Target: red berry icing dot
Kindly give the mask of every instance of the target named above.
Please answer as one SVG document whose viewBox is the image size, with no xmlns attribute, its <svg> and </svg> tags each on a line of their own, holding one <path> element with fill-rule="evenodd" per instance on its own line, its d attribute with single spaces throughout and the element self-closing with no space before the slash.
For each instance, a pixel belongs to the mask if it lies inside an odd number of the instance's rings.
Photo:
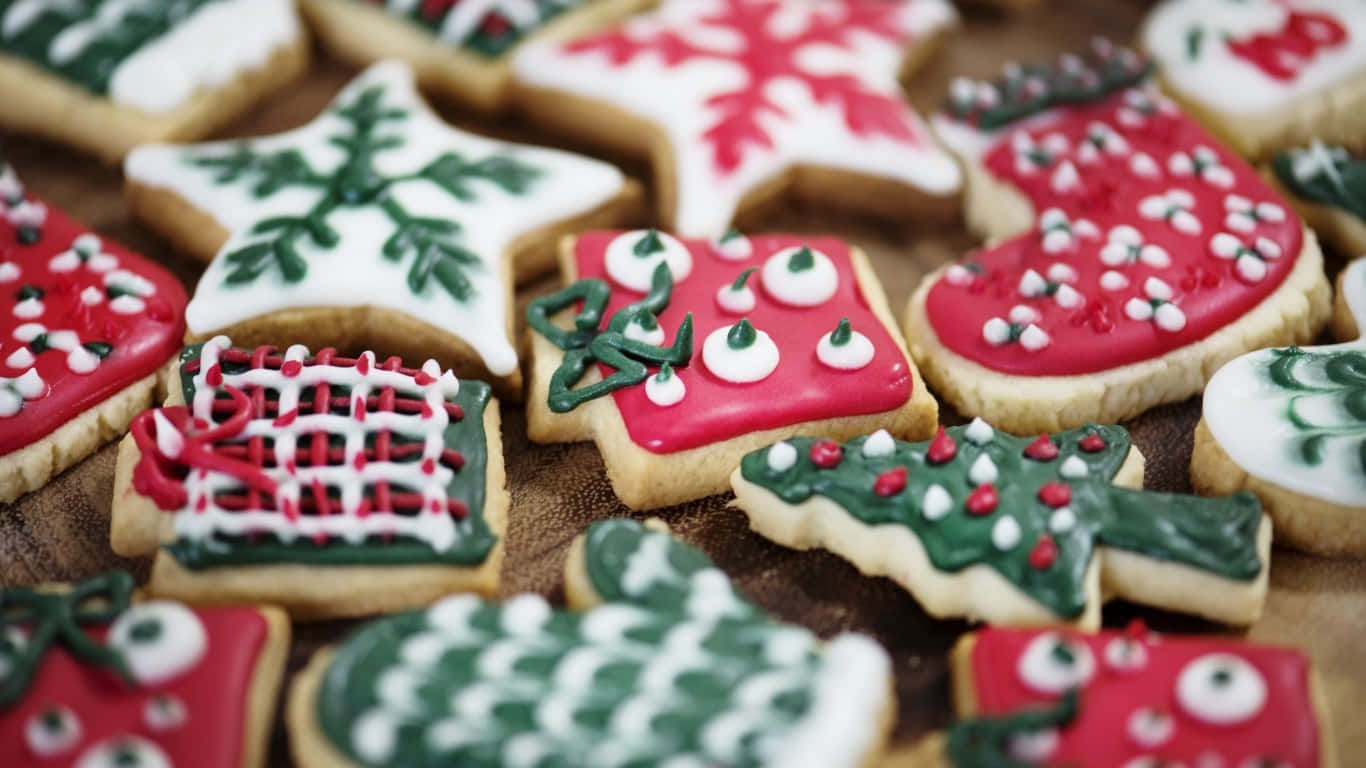
<svg viewBox="0 0 1366 768">
<path fill-rule="evenodd" d="M 942 464 L 953 460 L 956 455 L 956 443 L 952 437 L 948 435 L 943 425 L 939 425 L 936 435 L 929 445 L 926 456 L 929 463 L 934 464 Z"/>
<path fill-rule="evenodd" d="M 1046 462 L 1051 461 L 1057 458 L 1059 454 L 1059 450 L 1056 444 L 1046 435 L 1041 435 L 1027 446 L 1024 452 L 1025 456 L 1033 460 Z"/>
<path fill-rule="evenodd" d="M 1031 551 L 1029 557 L 1029 564 L 1036 570 L 1046 570 L 1052 566 L 1056 560 L 1058 552 L 1055 541 L 1049 533 L 1045 532 L 1040 535 Z"/>
<path fill-rule="evenodd" d="M 1052 481 L 1042 485 L 1038 492 L 1038 499 L 1051 508 L 1058 508 L 1067 505 L 1071 500 L 1071 494 L 1070 487 L 1060 482 Z"/>
<path fill-rule="evenodd" d="M 1079 443 L 1079 447 L 1084 451 L 1090 453 L 1095 453 L 1103 451 L 1106 447 L 1105 441 L 1097 433 L 1092 433 L 1083 438 Z"/>
<path fill-rule="evenodd" d="M 833 468 L 839 465 L 842 459 L 842 448 L 835 442 L 828 440 L 821 440 L 812 444 L 809 453 L 809 457 L 813 464 L 820 468 L 827 469 Z"/>
<path fill-rule="evenodd" d="M 976 487 L 966 500 L 966 508 L 969 515 L 982 516 L 990 514 L 995 511 L 999 503 L 999 495 L 994 484 L 986 483 Z"/>
<path fill-rule="evenodd" d="M 878 496 L 887 497 L 898 494 L 905 488 L 907 481 L 907 469 L 903 467 L 897 467 L 878 474 L 874 486 L 874 491 Z"/>
</svg>

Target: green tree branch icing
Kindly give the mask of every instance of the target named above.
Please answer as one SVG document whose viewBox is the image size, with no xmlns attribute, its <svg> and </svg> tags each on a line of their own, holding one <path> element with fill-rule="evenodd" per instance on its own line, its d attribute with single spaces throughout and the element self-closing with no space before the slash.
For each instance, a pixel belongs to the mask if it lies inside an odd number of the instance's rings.
<svg viewBox="0 0 1366 768">
<path fill-rule="evenodd" d="M 304 242 L 324 251 L 346 246 L 328 220 L 332 214 L 348 209 L 377 207 L 395 228 L 381 248 L 382 257 L 392 262 L 412 261 L 406 280 L 410 290 L 421 295 L 433 281 L 456 302 L 467 302 L 476 291 L 465 272 L 483 267 L 479 258 L 459 243 L 462 227 L 457 221 L 412 215 L 392 192 L 396 184 L 419 179 L 434 184 L 457 201 L 474 202 L 478 196 L 472 180 L 489 182 L 512 194 L 524 194 L 540 176 L 540 171 L 511 157 L 494 155 L 473 161 L 448 151 L 413 174 L 383 175 L 375 166 L 376 155 L 404 146 L 404 136 L 385 132 L 385 127 L 406 121 L 410 112 L 383 106 L 384 87 L 370 87 L 333 112 L 348 128 L 330 138 L 330 143 L 345 152 L 345 160 L 329 174 L 314 169 L 298 149 L 259 153 L 250 142 L 242 142 L 226 153 L 191 157 L 191 164 L 214 171 L 215 184 L 246 183 L 257 198 L 268 198 L 287 188 L 315 189 L 319 197 L 306 211 L 268 218 L 256 223 L 248 233 L 256 239 L 224 256 L 231 268 L 224 281 L 229 284 L 249 284 L 274 269 L 285 282 L 298 282 L 305 278 L 309 265 L 299 249 Z"/>
<path fill-rule="evenodd" d="M 1360 472 L 1366 473 L 1366 350 L 1347 347 L 1324 352 L 1292 347 L 1272 350 L 1272 360 L 1267 369 L 1268 375 L 1277 386 L 1295 393 L 1286 405 L 1286 417 L 1300 432 L 1297 442 L 1299 456 L 1307 465 L 1318 465 L 1323 462 L 1325 450 L 1331 440 L 1356 441 Z M 1308 401 L 1320 401 L 1325 398 L 1334 401 L 1335 407 L 1329 410 L 1321 407 L 1313 409 L 1315 415 L 1309 415 L 1303 405 Z M 1337 413 L 1342 417 L 1335 421 L 1324 421 L 1329 413 Z"/>
<path fill-rule="evenodd" d="M 1296 196 L 1315 203 L 1339 208 L 1366 222 L 1366 158 L 1351 155 L 1344 147 L 1330 147 L 1316 141 L 1306 148 L 1295 148 L 1279 154 L 1273 160 L 1273 168 L 1278 178 Z"/>
<path fill-rule="evenodd" d="M 11 587 L 0 590 L 0 711 L 15 704 L 23 697 L 49 648 L 56 643 L 62 643 L 76 658 L 93 665 L 108 667 L 130 684 L 132 679 L 121 653 L 92 639 L 82 627 L 109 623 L 127 608 L 134 585 L 131 575 L 124 571 L 111 571 L 100 576 L 78 584 L 66 593 L 42 592 L 23 587 Z"/>
<path fill-rule="evenodd" d="M 1070 691 L 1053 707 L 1028 710 L 1006 716 L 978 718 L 959 722 L 950 728 L 945 749 L 950 761 L 955 768 L 1031 768 L 1032 764 L 1017 760 L 1011 754 L 1009 746 L 1012 738 L 1052 729 L 1062 729 L 1075 719 L 1080 709 L 1079 694 L 1075 689 Z"/>
<path fill-rule="evenodd" d="M 626 387 L 638 385 L 648 377 L 648 365 L 687 366 L 691 359 L 693 334 L 692 317 L 689 312 L 680 325 L 672 346 L 656 346 L 628 338 L 623 334 L 629 324 L 636 321 L 646 328 L 657 327 L 657 316 L 668 306 L 674 281 L 666 263 L 661 262 L 652 273 L 651 290 L 645 297 L 622 308 L 612 315 L 605 329 L 601 329 L 603 314 L 610 299 L 610 286 L 601 279 L 583 279 L 553 294 L 532 301 L 527 310 L 527 321 L 532 329 L 565 353 L 562 362 L 551 377 L 548 400 L 551 410 L 558 413 L 568 412 L 584 403 Z M 574 389 L 595 361 L 616 369 L 613 373 L 599 382 Z M 551 316 L 576 304 L 581 304 L 571 330 L 562 329 L 551 322 Z"/>
</svg>

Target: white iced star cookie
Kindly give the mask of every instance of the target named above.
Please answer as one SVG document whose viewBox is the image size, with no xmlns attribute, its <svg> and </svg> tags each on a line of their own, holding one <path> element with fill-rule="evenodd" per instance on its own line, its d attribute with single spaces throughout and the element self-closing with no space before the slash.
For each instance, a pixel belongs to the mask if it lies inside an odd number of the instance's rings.
<svg viewBox="0 0 1366 768">
<path fill-rule="evenodd" d="M 387 61 L 364 71 L 312 122 L 291 132 L 241 141 L 141 147 L 125 163 L 132 211 L 186 251 L 211 261 L 187 310 L 187 338 L 195 341 L 226 333 L 245 345 L 299 343 L 354 352 L 369 348 L 414 359 L 440 358 L 464 378 L 485 378 L 510 395 L 520 387 L 517 356 L 510 339 L 512 277 L 536 271 L 538 257 L 549 259 L 554 237 L 581 226 L 612 221 L 634 205 L 637 188 L 611 166 L 562 152 L 503 143 L 455 130 L 439 120 L 419 98 L 408 67 Z"/>
</svg>

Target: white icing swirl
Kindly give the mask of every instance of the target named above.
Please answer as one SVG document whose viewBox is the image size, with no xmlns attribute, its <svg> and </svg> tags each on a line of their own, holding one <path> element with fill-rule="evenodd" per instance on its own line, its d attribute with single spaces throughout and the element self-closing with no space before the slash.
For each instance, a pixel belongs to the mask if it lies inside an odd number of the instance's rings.
<svg viewBox="0 0 1366 768">
<path fill-rule="evenodd" d="M 829 301 L 836 293 L 839 283 L 838 273 L 832 260 L 821 251 L 805 246 L 797 246 L 784 249 L 770 256 L 765 262 L 761 271 L 762 284 L 766 292 L 782 304 L 798 307 L 814 307 Z M 791 261 L 805 250 L 809 250 L 812 261 L 809 267 L 793 270 Z"/>
<path fill-rule="evenodd" d="M 691 275 L 693 264 L 691 252 L 684 244 L 672 236 L 662 232 L 655 232 L 662 249 L 643 255 L 637 255 L 635 248 L 652 233 L 647 230 L 638 230 L 620 234 L 608 244 L 604 261 L 606 272 L 611 279 L 623 287 L 642 293 L 650 291 L 653 271 L 661 263 L 666 263 L 676 284 Z"/>
</svg>

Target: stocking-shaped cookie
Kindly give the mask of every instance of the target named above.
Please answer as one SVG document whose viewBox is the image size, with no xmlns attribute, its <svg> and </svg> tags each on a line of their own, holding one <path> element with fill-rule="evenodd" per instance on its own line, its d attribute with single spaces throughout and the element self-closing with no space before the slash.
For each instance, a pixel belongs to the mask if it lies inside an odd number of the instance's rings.
<svg viewBox="0 0 1366 768">
<path fill-rule="evenodd" d="M 1155 768 L 1163 765 L 1300 768 L 1334 768 L 1337 764 L 1325 731 L 1328 715 L 1310 659 L 1297 650 L 1252 644 L 1219 638 L 1158 636 L 1137 623 L 1124 631 L 1107 631 L 1092 635 L 1069 632 L 991 628 L 964 636 L 952 652 L 954 701 L 960 717 L 974 718 L 951 729 L 945 757 L 955 768 L 1015 768 L 1064 765 L 1082 768 Z"/>
<path fill-rule="evenodd" d="M 628 766 L 827 766 L 835 768 L 873 764 L 881 750 L 891 715 L 890 663 L 883 649 L 865 636 L 845 634 L 824 644 L 805 629 L 771 620 L 736 594 L 726 576 L 700 552 L 632 520 L 611 519 L 595 523 L 572 547 L 565 581 L 573 613 L 551 608 L 539 595 L 521 595 L 499 604 L 468 596 L 448 598 L 425 610 L 369 623 L 338 646 L 318 652 L 292 688 L 288 715 L 293 755 L 300 766 L 466 765 L 470 766 L 559 765 L 568 768 L 624 768 Z"/>
<path fill-rule="evenodd" d="M 1366 253 L 1366 155 L 1352 152 L 1341 146 L 1330 146 L 1316 140 L 1305 147 L 1290 149 L 1277 155 L 1271 163 L 1275 176 L 1311 228 L 1332 247 L 1343 254 L 1354 256 Z"/>
<path fill-rule="evenodd" d="M 313 355 L 304 347 L 237 349 L 223 336 L 186 349 L 167 406 L 140 414 L 120 449 L 110 538 L 115 550 L 126 555 L 156 554 L 149 588 L 154 594 L 198 601 L 248 600 L 280 604 L 300 618 L 360 615 L 421 605 L 453 591 L 496 592 L 507 506 L 497 404 L 482 381 L 460 381 L 429 359 L 419 370 L 405 368 L 397 357 L 380 360 L 371 351 L 349 359 L 328 348 Z"/>
<path fill-rule="evenodd" d="M 1252 348 L 1310 340 L 1327 318 L 1327 290 L 1318 245 L 1285 203 L 1247 166 L 1188 117 L 1143 85 L 1149 66 L 1132 52 L 1099 40 L 1084 57 L 1068 55 L 1045 65 L 1011 66 L 996 83 L 955 82 L 948 111 L 936 117 L 935 127 L 969 168 L 968 222 L 994 245 L 927 276 L 911 300 L 906 321 L 913 354 L 932 386 L 966 415 L 982 417 L 1013 433 L 1025 434 L 1128 419 L 1151 407 L 1197 394 L 1218 365 Z"/>
<path fill-rule="evenodd" d="M 1359 259 L 1340 274 L 1335 323 L 1342 337 L 1357 340 L 1332 346 L 1265 349 L 1245 355 L 1222 367 L 1211 380 L 1205 394 L 1203 416 L 1197 428 L 1191 470 L 1193 486 L 1201 493 L 1224 494 L 1245 488 L 1257 494 L 1275 522 L 1277 542 L 1323 554 L 1366 556 L 1366 335 L 1366 259 Z"/>
<path fill-rule="evenodd" d="M 1021 439 L 1001 433 L 979 419 L 964 427 L 941 428 L 934 440 L 912 444 L 896 441 L 883 431 L 841 445 L 828 439 L 794 438 L 747 455 L 732 477 L 737 502 L 757 532 L 783 545 L 800 549 L 822 546 L 853 562 L 866 575 L 887 575 L 911 592 L 932 616 L 963 616 L 998 624 L 1072 623 L 1085 629 L 1099 626 L 1101 602 L 1113 596 L 1232 623 L 1249 624 L 1259 618 L 1266 590 L 1271 525 L 1251 493 L 1213 500 L 1141 490 L 1142 459 L 1122 427 L 1093 425 L 1053 435 Z"/>
<path fill-rule="evenodd" d="M 28 193 L 12 169 L 0 159 L 0 502 L 12 501 L 89 455 L 105 442 L 122 433 L 132 417 L 150 405 L 163 368 L 178 349 L 183 328 L 184 290 L 176 279 L 160 267 L 87 230 L 61 212 Z"/>
<path fill-rule="evenodd" d="M 289 644 L 289 623 L 278 609 L 252 606 L 190 607 L 174 601 L 130 601 L 134 581 L 127 572 L 114 571 L 78 584 L 39 590 L 22 587 L 0 588 L 0 733 L 0 765 L 29 768 L 169 768 L 177 764 L 211 768 L 258 768 L 264 765 L 276 699 Z"/>
<path fill-rule="evenodd" d="M 827 204 L 900 217 L 944 212 L 955 204 L 961 175 L 950 157 L 940 149 L 903 97 L 898 81 L 908 45 L 920 52 L 955 19 L 953 8 L 942 0 L 666 0 L 658 10 L 609 29 L 570 40 L 533 43 L 520 52 L 513 66 L 520 90 L 519 104 L 537 120 L 605 146 L 649 155 L 653 161 L 660 216 L 667 228 L 687 237 L 720 237 L 740 215 L 788 191 Z"/>
</svg>

